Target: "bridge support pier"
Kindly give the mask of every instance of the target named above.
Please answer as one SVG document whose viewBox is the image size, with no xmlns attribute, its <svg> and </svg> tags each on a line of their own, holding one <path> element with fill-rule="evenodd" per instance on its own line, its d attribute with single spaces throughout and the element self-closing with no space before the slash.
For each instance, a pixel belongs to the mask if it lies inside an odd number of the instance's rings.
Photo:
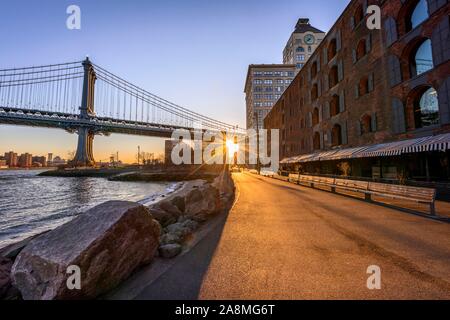
<svg viewBox="0 0 450 320">
<path fill-rule="evenodd" d="M 72 165 L 77 166 L 91 166 L 95 165 L 95 161 L 93 155 L 93 141 L 95 135 L 93 131 L 87 128 L 82 127 L 78 129 L 78 142 L 76 154 L 72 162 Z"/>
</svg>

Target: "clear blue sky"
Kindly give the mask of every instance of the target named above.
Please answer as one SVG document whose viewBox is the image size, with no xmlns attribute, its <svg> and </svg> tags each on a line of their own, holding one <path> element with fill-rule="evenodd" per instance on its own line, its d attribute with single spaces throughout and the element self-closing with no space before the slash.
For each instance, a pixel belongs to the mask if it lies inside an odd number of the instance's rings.
<svg viewBox="0 0 450 320">
<path fill-rule="evenodd" d="M 15 67 L 82 60 L 87 54 L 96 63 L 118 75 L 160 96 L 196 111 L 231 124 L 245 125 L 245 102 L 243 88 L 248 65 L 252 63 L 281 63 L 282 51 L 299 17 L 309 17 L 315 27 L 327 32 L 350 0 L 160 0 L 156 1 L 132 0 L 88 0 L 80 1 L 52 0 L 26 1 L 1 1 L 0 20 L 0 68 Z M 68 134 L 61 130 L 53 130 L 0 126 L 0 153 L 11 149 L 20 152 L 29 151 L 35 154 L 58 153 L 65 157 L 67 151 L 76 149 L 76 136 Z M 139 143 L 145 151 L 162 151 L 162 143 L 155 139 L 116 135 L 106 138 L 102 137 L 96 138 L 94 148 L 97 160 L 106 159 L 109 154 L 118 150 L 130 158 Z M 82 13 L 82 30 L 68 30 L 66 26 L 66 7 L 71 4 L 79 5 Z"/>
</svg>

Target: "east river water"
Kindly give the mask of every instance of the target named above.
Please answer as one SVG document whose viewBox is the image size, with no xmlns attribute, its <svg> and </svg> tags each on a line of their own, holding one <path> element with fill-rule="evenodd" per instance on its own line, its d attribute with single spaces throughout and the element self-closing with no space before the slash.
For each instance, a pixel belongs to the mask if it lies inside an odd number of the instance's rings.
<svg viewBox="0 0 450 320">
<path fill-rule="evenodd" d="M 174 184 L 161 182 L 150 183 L 130 182 L 116 182 L 101 178 L 73 178 L 41 177 L 37 175 L 43 171 L 35 170 L 0 170 L 0 247 L 46 230 L 54 228 L 70 220 L 77 215 L 96 205 L 109 200 L 122 200 L 137 201 L 145 204 L 150 202 L 159 194 L 163 194 L 174 188 Z"/>
</svg>

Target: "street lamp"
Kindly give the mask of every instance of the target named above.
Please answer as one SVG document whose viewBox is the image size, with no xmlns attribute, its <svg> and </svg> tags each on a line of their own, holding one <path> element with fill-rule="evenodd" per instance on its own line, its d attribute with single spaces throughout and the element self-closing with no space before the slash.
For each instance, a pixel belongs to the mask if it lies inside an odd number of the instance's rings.
<svg viewBox="0 0 450 320">
<path fill-rule="evenodd" d="M 138 146 L 138 153 L 137 157 L 138 167 L 140 164 L 140 146 Z"/>
<path fill-rule="evenodd" d="M 256 169 L 259 175 L 261 170 L 260 166 L 259 149 L 259 124 L 257 111 L 254 112 L 254 117 L 256 126 L 257 144 L 257 160 Z"/>
</svg>

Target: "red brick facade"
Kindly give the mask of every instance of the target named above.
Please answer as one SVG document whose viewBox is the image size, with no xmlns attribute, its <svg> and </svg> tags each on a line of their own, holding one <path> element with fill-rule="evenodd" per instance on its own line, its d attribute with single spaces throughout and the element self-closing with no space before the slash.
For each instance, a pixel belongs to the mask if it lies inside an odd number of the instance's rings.
<svg viewBox="0 0 450 320">
<path fill-rule="evenodd" d="M 318 48 L 265 119 L 264 124 L 266 129 L 280 129 L 280 159 L 322 150 L 352 147 L 428 135 L 450 131 L 450 49 L 449 26 L 450 3 L 446 0 L 425 0 L 428 8 L 428 18 L 413 29 L 410 24 L 412 12 L 420 0 L 353 0 L 344 11 Z M 415 106 L 424 92 L 432 87 L 437 91 L 439 105 L 439 124 L 419 128 Z M 433 68 L 417 76 L 413 61 L 419 46 L 427 40 L 431 41 Z M 382 23 L 381 30 L 368 30 L 366 22 L 366 7 L 374 3 L 381 7 Z"/>
</svg>

